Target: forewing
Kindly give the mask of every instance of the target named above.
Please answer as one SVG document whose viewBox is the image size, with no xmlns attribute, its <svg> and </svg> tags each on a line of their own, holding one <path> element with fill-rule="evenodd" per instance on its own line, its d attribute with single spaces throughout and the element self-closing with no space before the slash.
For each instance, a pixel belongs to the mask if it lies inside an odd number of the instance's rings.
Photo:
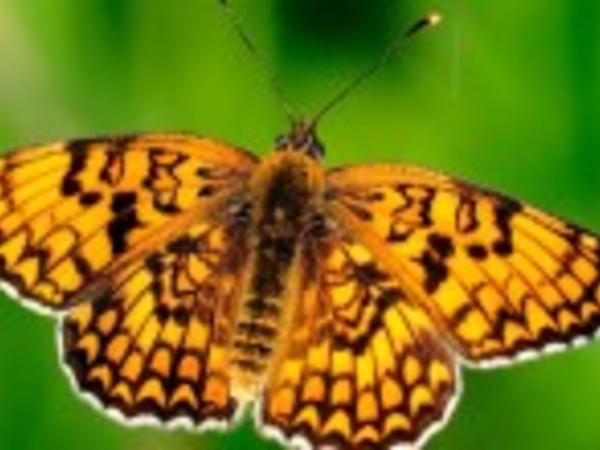
<svg viewBox="0 0 600 450">
<path fill-rule="evenodd" d="M 183 418 L 196 424 L 202 424 L 212 421 L 231 421 L 236 408 L 236 400 L 232 397 L 228 355 L 238 299 L 243 289 L 247 269 L 247 241 L 244 227 L 227 222 L 217 224 L 201 223 L 191 227 L 176 239 L 131 264 L 107 281 L 91 300 L 75 307 L 64 317 L 62 329 L 63 358 L 78 388 L 109 410 L 118 411 L 123 416 L 136 419 L 147 417 L 165 422 Z"/>
<path fill-rule="evenodd" d="M 474 363 L 507 362 L 518 356 L 524 356 L 578 342 L 593 336 L 600 323 L 599 285 L 600 249 L 598 237 L 593 234 L 523 203 L 454 179 L 413 167 L 376 165 L 344 168 L 332 171 L 328 174 L 330 207 L 337 217 L 358 233 L 406 286 L 410 286 L 410 293 L 428 311 L 440 330 L 463 356 Z"/>
<path fill-rule="evenodd" d="M 211 211 L 225 208 L 224 198 L 241 190 L 255 162 L 253 157 L 244 152 L 210 140 L 182 135 L 148 134 L 72 141 L 18 150 L 0 159 L 0 278 L 17 290 L 19 296 L 29 299 L 33 304 L 58 309 L 68 306 L 84 286 L 88 286 L 139 256 L 190 224 L 195 216 L 209 215 Z"/>
<path fill-rule="evenodd" d="M 301 439 L 310 443 L 311 448 L 388 448 L 402 444 L 421 444 L 450 414 L 453 398 L 459 394 L 457 366 L 425 313 L 407 297 L 401 285 L 378 262 L 368 248 L 340 232 L 332 232 L 328 237 L 313 241 L 310 237 L 304 244 L 291 288 L 289 302 L 294 308 L 275 363 L 267 382 L 259 415 L 266 431 L 292 441 Z"/>
</svg>

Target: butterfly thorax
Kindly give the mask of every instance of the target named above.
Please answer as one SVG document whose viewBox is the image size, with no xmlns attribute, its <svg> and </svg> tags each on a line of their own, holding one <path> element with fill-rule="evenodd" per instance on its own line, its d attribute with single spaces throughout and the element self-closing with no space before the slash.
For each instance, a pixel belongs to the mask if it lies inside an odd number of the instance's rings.
<svg viewBox="0 0 600 450">
<path fill-rule="evenodd" d="M 251 212 L 251 260 L 250 277 L 246 294 L 242 299 L 234 343 L 233 366 L 242 373 L 236 379 L 241 380 L 241 390 L 250 391 L 259 384 L 267 372 L 269 361 L 276 359 L 277 345 L 281 337 L 280 332 L 293 306 L 286 301 L 286 291 L 292 284 L 290 278 L 293 274 L 299 243 L 318 214 L 324 186 L 324 173 L 319 163 L 308 155 L 294 151 L 278 151 L 266 157 L 255 171 L 250 183 L 251 196 L 254 200 Z"/>
</svg>

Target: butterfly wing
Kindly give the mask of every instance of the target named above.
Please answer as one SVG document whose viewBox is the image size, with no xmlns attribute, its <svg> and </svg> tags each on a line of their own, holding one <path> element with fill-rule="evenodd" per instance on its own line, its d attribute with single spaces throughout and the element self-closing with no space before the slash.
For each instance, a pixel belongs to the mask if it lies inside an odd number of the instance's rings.
<svg viewBox="0 0 600 450">
<path fill-rule="evenodd" d="M 237 406 L 230 390 L 227 354 L 235 306 L 246 274 L 246 227 L 233 212 L 244 203 L 244 188 L 255 163 L 253 156 L 211 140 L 179 135 L 145 135 L 75 141 L 16 151 L 0 160 L 0 277 L 33 305 L 62 311 L 61 353 L 76 385 L 91 398 L 129 418 L 149 416 L 164 421 L 186 417 L 199 424 L 211 419 L 229 421 Z"/>
<path fill-rule="evenodd" d="M 100 280 L 182 229 L 198 216 L 209 215 L 214 211 L 225 206 L 224 198 L 242 189 L 255 162 L 254 157 L 244 152 L 210 140 L 181 135 L 161 135 L 157 134 L 81 140 L 19 150 L 0 159 L 0 278 L 17 291 L 18 297 L 30 299 L 30 305 L 61 309 L 79 301 L 82 288 Z"/>
<path fill-rule="evenodd" d="M 585 340 L 593 336 L 600 324 L 599 284 L 600 252 L 598 237 L 576 226 L 509 198 L 448 177 L 412 167 L 375 165 L 344 168 L 330 171 L 328 177 L 332 210 L 338 219 L 350 227 L 354 235 L 369 246 L 397 277 L 413 299 L 417 300 L 435 322 L 441 334 L 471 363 L 485 365 L 504 362 Z"/>
<path fill-rule="evenodd" d="M 265 387 L 264 398 L 258 414 L 266 432 L 293 441 L 299 438 L 310 443 L 312 448 L 383 448 L 402 443 L 419 443 L 439 425 L 451 411 L 452 400 L 459 391 L 457 365 L 425 313 L 409 299 L 398 281 L 378 263 L 373 253 L 366 247 L 340 230 L 316 241 L 308 240 L 302 245 L 302 254 L 296 266 L 288 301 L 294 308 L 276 360 Z"/>
<path fill-rule="evenodd" d="M 198 424 L 220 421 L 231 421 L 237 405 L 231 390 L 228 353 L 234 328 L 236 306 L 245 282 L 247 242 L 244 229 L 224 221 L 217 224 L 196 224 L 175 240 L 136 261 L 110 279 L 95 299 L 78 305 L 65 315 L 62 325 L 63 358 L 79 388 L 106 407 L 118 411 L 127 418 L 149 417 L 163 421 L 182 419 Z"/>
</svg>

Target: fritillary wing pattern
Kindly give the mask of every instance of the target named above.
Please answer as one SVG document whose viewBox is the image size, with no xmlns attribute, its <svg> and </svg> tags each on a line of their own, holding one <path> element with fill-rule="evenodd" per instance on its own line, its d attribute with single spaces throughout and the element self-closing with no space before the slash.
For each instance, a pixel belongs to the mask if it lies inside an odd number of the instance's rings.
<svg viewBox="0 0 600 450">
<path fill-rule="evenodd" d="M 392 445 L 423 442 L 449 415 L 459 391 L 457 364 L 424 311 L 409 298 L 398 281 L 378 263 L 373 253 L 355 239 L 338 230 L 321 239 L 305 242 L 297 268 L 297 276 L 289 294 L 295 307 L 282 342 L 283 347 L 266 384 L 263 402 L 258 414 L 267 431 L 292 441 L 299 439 L 309 443 L 309 449 L 329 445 L 333 448 L 388 448 Z"/>
<path fill-rule="evenodd" d="M 191 213 L 202 215 L 206 209 L 214 209 L 227 193 L 241 190 L 255 162 L 254 156 L 211 140 L 178 135 L 142 135 L 69 141 L 15 151 L 0 160 L 0 277 L 16 288 L 19 297 L 31 299 L 31 304 L 61 310 L 78 298 L 79 291 L 116 266 L 121 265 L 177 231 L 173 227 L 190 221 Z"/>
<path fill-rule="evenodd" d="M 585 230 L 515 200 L 455 179 L 414 167 L 374 165 L 343 168 L 330 171 L 329 178 L 333 208 L 354 231 L 358 240 L 369 243 L 386 265 L 410 290 L 409 294 L 427 311 L 449 343 L 469 362 L 478 365 L 501 364 L 592 338 L 600 323 L 600 247 L 598 238 Z"/>
<path fill-rule="evenodd" d="M 187 419 L 195 424 L 217 421 L 231 421 L 237 404 L 232 395 L 229 368 L 229 349 L 234 331 L 234 318 L 245 281 L 247 267 L 245 230 L 234 223 L 201 224 L 193 226 L 183 234 L 160 249 L 136 261 L 114 276 L 95 299 L 81 304 L 70 310 L 63 320 L 62 337 L 64 360 L 71 370 L 80 389 L 93 395 L 106 407 L 118 410 L 127 418 L 150 416 L 163 422 L 175 419 Z"/>
<path fill-rule="evenodd" d="M 81 140 L 19 150 L 0 160 L 0 275 L 30 305 L 63 312 L 61 342 L 65 362 L 73 374 L 76 385 L 104 405 L 132 419 L 147 415 L 164 422 L 185 417 L 198 424 L 211 420 L 229 420 L 235 410 L 235 400 L 231 396 L 226 354 L 231 340 L 233 314 L 246 269 L 246 227 L 235 220 L 234 210 L 239 207 L 256 160 L 252 155 L 211 140 L 182 135 L 146 135 Z"/>
</svg>

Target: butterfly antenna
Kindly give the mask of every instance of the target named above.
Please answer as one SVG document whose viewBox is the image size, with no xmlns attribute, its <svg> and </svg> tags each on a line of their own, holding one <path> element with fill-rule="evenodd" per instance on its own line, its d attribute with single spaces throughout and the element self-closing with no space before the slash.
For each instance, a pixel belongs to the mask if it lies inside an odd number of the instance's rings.
<svg viewBox="0 0 600 450">
<path fill-rule="evenodd" d="M 309 124 L 309 129 L 314 129 L 323 116 L 348 96 L 352 92 L 366 81 L 393 57 L 397 51 L 403 49 L 410 40 L 421 31 L 437 25 L 441 22 L 442 17 L 439 13 L 433 12 L 423 17 L 417 21 L 403 33 L 393 38 L 387 45 L 379 58 L 364 70 L 327 102 L 318 112 Z"/>
<path fill-rule="evenodd" d="M 229 20 L 231 25 L 240 39 L 242 43 L 260 68 L 263 76 L 272 87 L 280 102 L 283 107 L 286 116 L 292 125 L 296 122 L 299 116 L 297 107 L 290 101 L 283 89 L 279 78 L 275 72 L 270 69 L 255 43 L 245 29 L 237 12 L 231 5 L 229 0 L 219 0 L 219 3 Z"/>
</svg>

